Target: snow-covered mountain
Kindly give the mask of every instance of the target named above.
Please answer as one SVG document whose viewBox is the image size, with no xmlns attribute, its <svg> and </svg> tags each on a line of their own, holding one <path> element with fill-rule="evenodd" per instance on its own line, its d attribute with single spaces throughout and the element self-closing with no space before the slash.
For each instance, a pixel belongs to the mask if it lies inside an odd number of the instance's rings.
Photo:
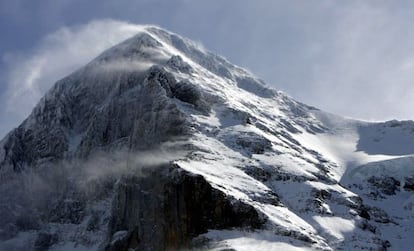
<svg viewBox="0 0 414 251">
<path fill-rule="evenodd" d="M 142 30 L 135 36 L 106 51 L 84 67 L 59 81 L 42 99 L 27 119 L 0 142 L 0 250 L 303 250 L 411 250 L 413 245 L 414 217 L 414 121 L 374 123 L 353 120 L 330 114 L 296 101 L 283 93 L 272 90 L 253 75 L 185 38 L 153 26 L 142 26 Z"/>
</svg>

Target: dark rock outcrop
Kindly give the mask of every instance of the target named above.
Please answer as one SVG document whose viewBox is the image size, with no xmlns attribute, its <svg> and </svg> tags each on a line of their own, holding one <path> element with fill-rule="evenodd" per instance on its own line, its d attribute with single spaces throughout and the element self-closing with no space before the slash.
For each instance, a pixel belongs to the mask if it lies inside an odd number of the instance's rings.
<svg viewBox="0 0 414 251">
<path fill-rule="evenodd" d="M 95 68 L 74 73 L 58 82 L 55 86 L 38 104 L 31 115 L 16 129 L 9 134 L 2 146 L 4 153 L 0 158 L 0 168 L 8 167 L 16 171 L 21 170 L 28 166 L 35 166 L 40 163 L 60 160 L 69 156 L 85 158 L 97 150 L 110 150 L 121 146 L 130 148 L 135 150 L 150 149 L 176 136 L 183 137 L 187 136 L 185 116 L 176 106 L 172 100 L 172 93 L 169 86 L 176 87 L 175 95 L 187 102 L 194 103 L 201 94 L 185 85 L 177 85 L 173 76 L 160 67 L 153 67 L 143 72 L 133 72 L 109 74 L 101 72 L 97 76 Z M 92 83 L 85 87 L 84 82 Z"/>
<path fill-rule="evenodd" d="M 55 234 L 53 234 L 42 232 L 40 233 L 39 233 L 35 241 L 34 247 L 35 251 L 40 251 L 47 250 L 54 244 L 58 241 L 58 236 Z"/>
<path fill-rule="evenodd" d="M 251 206 L 227 196 L 220 191 L 215 189 L 201 176 L 188 173 L 176 165 L 169 167 L 162 167 L 147 171 L 146 177 L 131 177 L 123 179 L 118 183 L 116 196 L 114 200 L 110 226 L 110 233 L 106 251 L 135 249 L 140 250 L 163 250 L 185 248 L 189 246 L 191 239 L 212 229 L 224 229 L 241 227 L 254 228 L 260 228 L 264 222 L 264 218 Z"/>
<path fill-rule="evenodd" d="M 400 182 L 392 177 L 386 176 L 377 177 L 373 176 L 368 179 L 368 181 L 372 186 L 376 188 L 382 193 L 386 195 L 395 195 L 397 191 L 401 190 L 400 189 Z"/>
<path fill-rule="evenodd" d="M 403 185 L 404 190 L 412 192 L 414 191 L 414 177 L 412 176 L 411 177 L 407 177 L 405 178 L 404 187 Z"/>
</svg>

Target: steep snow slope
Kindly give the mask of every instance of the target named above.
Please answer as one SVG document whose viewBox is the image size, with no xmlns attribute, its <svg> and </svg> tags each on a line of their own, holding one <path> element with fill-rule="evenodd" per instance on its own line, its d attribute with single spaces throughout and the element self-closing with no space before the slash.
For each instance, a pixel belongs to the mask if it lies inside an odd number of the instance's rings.
<svg viewBox="0 0 414 251">
<path fill-rule="evenodd" d="M 27 120 L 3 139 L 0 145 L 1 212 L 0 233 L 3 248 L 31 248 L 57 250 L 81 250 L 88 249 L 125 250 L 136 247 L 145 250 L 200 247 L 216 250 L 231 248 L 238 250 L 277 250 L 281 248 L 288 250 L 358 250 L 405 249 L 411 246 L 414 184 L 413 167 L 414 123 L 393 121 L 382 123 L 370 123 L 341 118 L 300 103 L 282 93 L 270 89 L 252 74 L 205 50 L 193 42 L 156 27 L 146 26 L 139 34 L 108 50 L 80 70 L 57 82 L 35 108 Z"/>
</svg>

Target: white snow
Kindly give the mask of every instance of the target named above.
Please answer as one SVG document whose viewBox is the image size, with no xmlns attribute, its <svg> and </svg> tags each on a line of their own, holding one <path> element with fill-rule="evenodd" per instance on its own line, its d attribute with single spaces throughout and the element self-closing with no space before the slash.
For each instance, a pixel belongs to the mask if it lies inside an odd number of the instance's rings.
<svg viewBox="0 0 414 251">
<path fill-rule="evenodd" d="M 209 250 L 213 251 L 217 251 L 222 250 L 226 248 L 232 248 L 238 251 L 264 250 L 269 251 L 277 251 L 281 250 L 292 251 L 301 251 L 314 250 L 312 247 L 306 246 L 301 243 L 288 238 L 275 235 L 271 232 L 264 231 L 260 232 L 255 232 L 227 231 L 220 231 L 214 230 L 204 235 L 209 238 L 215 240 L 214 247 Z"/>
<path fill-rule="evenodd" d="M 343 241 L 345 239 L 345 235 L 348 233 L 352 232 L 355 228 L 355 222 L 351 220 L 344 219 L 339 217 L 330 217 L 314 216 L 313 218 L 321 228 L 322 235 L 327 235 L 332 237 L 339 241 Z"/>
<path fill-rule="evenodd" d="M 396 195 L 374 200 L 369 196 L 370 188 L 366 180 L 373 176 L 385 176 L 392 177 L 404 184 L 404 178 L 414 176 L 414 128 L 413 122 L 401 122 L 371 123 L 344 118 L 308 107 L 279 92 L 270 92 L 265 98 L 258 95 L 265 89 L 254 76 L 222 59 L 218 59 L 196 45 L 184 39 L 186 46 L 194 48 L 200 55 L 183 52 L 165 37 L 152 31 L 153 27 L 142 27 L 140 35 L 145 35 L 140 51 L 148 56 L 144 59 L 136 55 L 134 50 L 126 56 L 118 53 L 143 38 L 138 36 L 121 44 L 97 58 L 107 57 L 113 60 L 96 62 L 98 69 L 108 73 L 115 71 L 142 71 L 177 55 L 193 69 L 189 74 L 168 70 L 178 81 L 185 80 L 198 87 L 211 108 L 208 114 L 201 112 L 191 105 L 175 99 L 178 108 L 186 114 L 193 131 L 189 143 L 196 150 L 174 162 L 182 168 L 192 173 L 201 175 L 215 188 L 234 198 L 252 206 L 269 219 L 262 232 L 244 232 L 235 230 L 211 231 L 205 236 L 216 242 L 217 249 L 228 247 L 238 250 L 311 250 L 318 248 L 327 250 L 341 248 L 348 250 L 376 247 L 379 237 L 390 241 L 393 250 L 408 250 L 414 244 L 411 238 L 414 232 L 414 194 L 400 188 Z M 360 228 L 361 218 L 358 214 L 360 197 L 371 206 L 382 208 L 398 224 L 369 221 L 377 229 L 375 233 Z M 68 239 L 65 243 L 56 244 L 53 250 L 88 250 Z M 69 151 L 74 152 L 81 142 L 83 134 L 69 132 Z M 224 67 L 228 72 L 226 78 L 208 69 L 208 65 Z M 254 82 L 248 88 L 238 85 L 237 78 L 248 78 Z M 113 236 L 113 241 L 123 237 L 127 233 L 120 231 Z M 30 235 L 22 233 L 17 238 L 28 239 Z M 157 42 L 156 49 L 144 44 Z M 268 201 L 280 200 L 280 204 L 274 205 Z M 197 57 L 202 57 L 204 64 L 197 63 Z M 5 153 L 0 147 L 0 161 Z M 66 232 L 77 231 L 68 227 Z M 36 122 L 28 120 L 28 124 Z"/>
</svg>

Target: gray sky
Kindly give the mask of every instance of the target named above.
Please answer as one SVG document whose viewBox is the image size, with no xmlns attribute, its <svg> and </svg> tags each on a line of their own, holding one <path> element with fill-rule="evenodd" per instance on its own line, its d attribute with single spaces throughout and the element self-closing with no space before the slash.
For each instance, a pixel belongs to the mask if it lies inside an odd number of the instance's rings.
<svg viewBox="0 0 414 251">
<path fill-rule="evenodd" d="M 414 41 L 414 1 L 395 1 L 379 0 L 375 1 L 291 0 L 208 0 L 50 0 L 0 0 L 0 108 L 0 137 L 23 120 L 41 96 L 57 80 L 86 63 L 103 50 L 135 33 L 134 26 L 128 23 L 155 24 L 199 42 L 208 49 L 225 57 L 235 64 L 245 67 L 275 88 L 286 92 L 298 100 L 325 110 L 346 116 L 368 120 L 407 119 L 414 118 Z"/>
</svg>

